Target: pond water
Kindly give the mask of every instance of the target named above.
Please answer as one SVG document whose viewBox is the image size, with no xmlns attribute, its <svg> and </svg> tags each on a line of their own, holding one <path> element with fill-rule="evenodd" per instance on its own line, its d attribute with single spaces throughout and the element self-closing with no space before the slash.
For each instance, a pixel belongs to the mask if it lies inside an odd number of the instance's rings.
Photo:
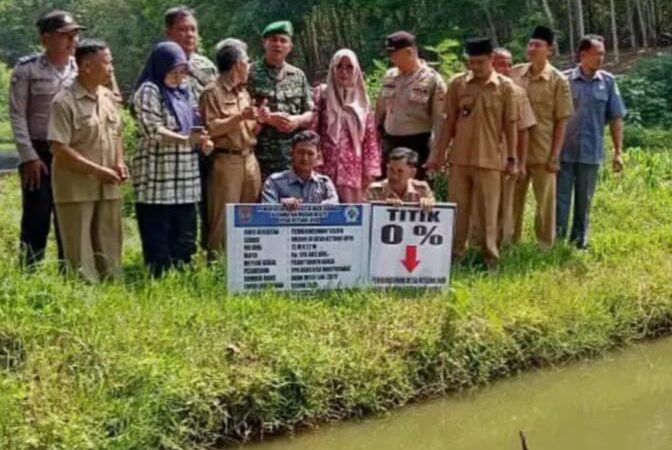
<svg viewBox="0 0 672 450">
<path fill-rule="evenodd" d="M 276 439 L 245 447 L 256 450 L 407 450 L 411 449 L 434 450 L 522 450 L 519 430 L 524 432 L 529 450 L 645 450 L 672 449 L 672 337 L 611 353 L 594 361 L 536 371 L 494 383 L 490 386 L 405 408 L 384 417 L 329 426 L 292 437 Z"/>
</svg>

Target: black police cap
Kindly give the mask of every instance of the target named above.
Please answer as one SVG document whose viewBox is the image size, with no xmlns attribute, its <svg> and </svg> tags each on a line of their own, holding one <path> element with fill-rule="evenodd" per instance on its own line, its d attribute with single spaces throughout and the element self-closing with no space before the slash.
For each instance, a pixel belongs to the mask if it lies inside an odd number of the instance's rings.
<svg viewBox="0 0 672 450">
<path fill-rule="evenodd" d="M 85 30 L 87 28 L 78 24 L 74 18 L 70 13 L 63 11 L 53 11 L 46 14 L 39 19 L 36 24 L 39 30 L 40 34 L 55 32 L 64 33 L 75 31 Z"/>
</svg>

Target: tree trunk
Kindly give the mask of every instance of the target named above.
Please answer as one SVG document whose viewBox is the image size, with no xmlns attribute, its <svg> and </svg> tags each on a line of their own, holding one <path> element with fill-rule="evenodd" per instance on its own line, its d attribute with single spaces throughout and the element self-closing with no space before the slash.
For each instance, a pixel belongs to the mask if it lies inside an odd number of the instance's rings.
<svg viewBox="0 0 672 450">
<path fill-rule="evenodd" d="M 643 10 L 644 10 L 641 0 L 634 0 L 637 12 L 639 18 L 640 32 L 641 30 L 642 46 L 644 48 L 648 48 L 648 40 L 647 25 Z"/>
<path fill-rule="evenodd" d="M 482 4 L 481 6 L 486 18 L 490 31 L 491 38 L 495 46 L 499 47 L 499 43 L 496 28 L 494 22 L 493 22 L 491 14 L 488 7 L 487 6 Z"/>
<path fill-rule="evenodd" d="M 615 5 L 615 0 L 610 0 L 611 25 L 613 45 L 614 57 L 616 64 L 620 63 L 619 45 L 617 27 Z"/>
<path fill-rule="evenodd" d="M 553 14 L 548 2 L 548 0 L 541 0 L 541 3 L 551 28 L 555 28 L 555 22 Z"/>
<path fill-rule="evenodd" d="M 627 20 L 629 30 L 630 38 L 630 44 L 632 49 L 637 49 L 637 38 L 635 28 L 633 13 L 632 4 L 632 0 L 626 0 L 626 11 L 628 22 Z"/>
<path fill-rule="evenodd" d="M 575 53 L 575 41 L 574 20 L 572 10 L 572 0 L 567 0 L 568 21 L 569 29 L 569 44 L 570 50 L 571 64 L 573 64 L 577 61 L 577 57 Z"/>
<path fill-rule="evenodd" d="M 576 0 L 576 11 L 577 29 L 579 37 L 583 37 L 585 34 L 584 13 L 583 10 L 583 0 Z"/>
</svg>

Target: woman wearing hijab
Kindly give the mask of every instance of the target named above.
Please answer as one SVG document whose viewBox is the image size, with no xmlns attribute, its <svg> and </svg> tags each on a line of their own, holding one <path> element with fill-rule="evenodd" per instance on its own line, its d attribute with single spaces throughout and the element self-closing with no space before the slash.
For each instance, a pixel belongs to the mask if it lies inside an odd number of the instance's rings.
<svg viewBox="0 0 672 450">
<path fill-rule="evenodd" d="M 312 127 L 321 136 L 321 150 L 323 162 L 318 171 L 330 177 L 336 186 L 341 203 L 361 203 L 364 199 L 364 193 L 371 182 L 380 175 L 381 153 L 375 125 L 374 113 L 370 105 L 363 76 L 357 57 L 351 50 L 343 49 L 336 52 L 331 61 L 326 84 L 315 89 L 315 104 L 317 108 Z"/>
<path fill-rule="evenodd" d="M 153 276 L 159 276 L 172 267 L 189 264 L 195 249 L 197 223 L 196 206 L 201 194 L 198 160 L 198 155 L 193 149 L 198 145 L 206 151 L 211 150 L 212 143 L 205 132 L 194 129 L 195 119 L 188 88 L 183 84 L 188 72 L 188 60 L 182 48 L 173 42 L 162 42 L 155 47 L 138 82 L 139 87 L 134 96 L 134 110 L 139 126 L 140 138 L 130 166 L 135 193 L 136 211 L 145 262 Z"/>
</svg>

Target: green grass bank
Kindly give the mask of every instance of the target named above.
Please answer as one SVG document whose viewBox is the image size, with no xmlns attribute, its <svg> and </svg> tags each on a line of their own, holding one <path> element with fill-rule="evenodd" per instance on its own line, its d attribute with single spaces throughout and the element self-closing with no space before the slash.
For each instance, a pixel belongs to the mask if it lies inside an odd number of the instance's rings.
<svg viewBox="0 0 672 450">
<path fill-rule="evenodd" d="M 418 399 L 480 384 L 533 367 L 572 361 L 635 341 L 668 333 L 672 328 L 672 154 L 634 150 L 627 153 L 627 172 L 622 175 L 602 174 L 594 209 L 592 251 L 579 252 L 562 245 L 547 253 L 539 253 L 530 241 L 506 253 L 498 273 L 489 275 L 467 267 L 455 270 L 451 289 L 440 292 L 333 292 L 302 297 L 267 293 L 256 296 L 227 297 L 224 268 L 207 268 L 201 261 L 194 272 L 175 274 L 159 282 L 147 280 L 141 269 L 138 239 L 133 218 L 126 218 L 126 278 L 124 284 L 93 287 L 58 277 L 53 260 L 35 275 L 24 274 L 16 266 L 20 205 L 16 177 L 1 178 L 0 241 L 0 449 L 187 449 L 206 448 L 327 422 L 380 413 Z"/>
</svg>

